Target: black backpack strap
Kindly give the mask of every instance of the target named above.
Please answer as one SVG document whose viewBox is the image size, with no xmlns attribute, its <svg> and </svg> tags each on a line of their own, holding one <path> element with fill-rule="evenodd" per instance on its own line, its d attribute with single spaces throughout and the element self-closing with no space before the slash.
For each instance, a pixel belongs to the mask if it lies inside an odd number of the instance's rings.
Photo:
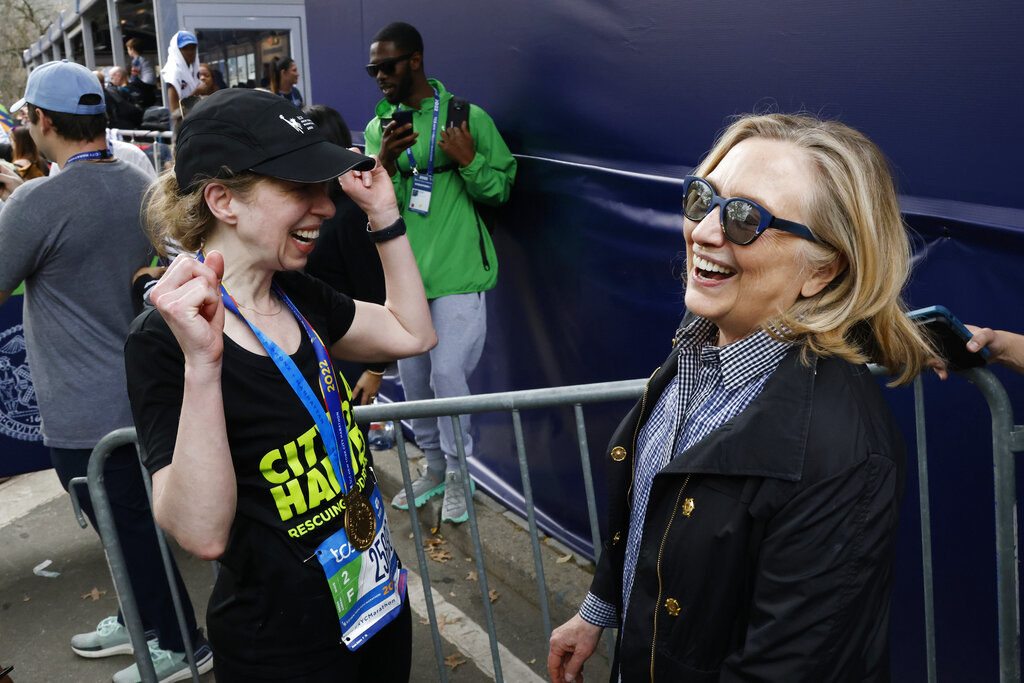
<svg viewBox="0 0 1024 683">
<path fill-rule="evenodd" d="M 456 162 L 449 163 L 437 166 L 434 170 L 434 175 L 458 170 L 459 166 Z M 408 178 L 413 176 L 413 172 L 410 170 L 404 170 L 399 168 L 398 170 L 400 175 L 404 178 Z"/>
</svg>

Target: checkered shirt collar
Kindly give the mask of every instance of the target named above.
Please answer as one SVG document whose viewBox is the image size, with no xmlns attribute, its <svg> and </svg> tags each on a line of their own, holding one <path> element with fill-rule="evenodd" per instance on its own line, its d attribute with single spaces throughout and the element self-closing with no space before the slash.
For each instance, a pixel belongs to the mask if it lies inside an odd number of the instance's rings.
<svg viewBox="0 0 1024 683">
<path fill-rule="evenodd" d="M 678 338 L 681 352 L 700 352 L 701 362 L 719 364 L 723 388 L 730 390 L 741 387 L 763 373 L 773 370 L 793 345 L 793 342 L 782 341 L 773 337 L 764 330 L 760 329 L 740 340 L 721 347 L 713 346 L 719 330 L 711 321 L 698 316 L 681 330 Z"/>
</svg>

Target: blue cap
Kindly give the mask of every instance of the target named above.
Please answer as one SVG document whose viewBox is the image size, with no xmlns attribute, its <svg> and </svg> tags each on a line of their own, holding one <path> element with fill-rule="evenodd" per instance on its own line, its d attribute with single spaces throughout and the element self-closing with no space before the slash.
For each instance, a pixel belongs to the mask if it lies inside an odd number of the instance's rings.
<svg viewBox="0 0 1024 683">
<path fill-rule="evenodd" d="M 179 31 L 177 34 L 177 46 L 179 49 L 185 47 L 186 45 L 193 44 L 197 45 L 198 43 L 196 36 L 192 33 L 188 31 Z"/>
<path fill-rule="evenodd" d="M 97 77 L 85 66 L 66 60 L 48 62 L 34 69 L 29 75 L 24 97 L 11 107 L 10 112 L 16 112 L 27 103 L 48 111 L 80 115 L 91 115 L 105 113 L 106 109 L 101 86 Z M 86 95 L 96 95 L 100 99 L 94 104 L 80 104 L 80 99 Z"/>
</svg>

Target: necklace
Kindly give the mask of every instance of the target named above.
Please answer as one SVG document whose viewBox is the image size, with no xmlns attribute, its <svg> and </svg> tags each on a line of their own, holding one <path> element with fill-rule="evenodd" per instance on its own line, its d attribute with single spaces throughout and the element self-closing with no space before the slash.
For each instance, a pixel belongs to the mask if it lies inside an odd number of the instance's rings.
<svg viewBox="0 0 1024 683">
<path fill-rule="evenodd" d="M 249 307 L 241 303 L 236 300 L 235 303 L 239 307 L 265 317 L 272 317 L 278 315 L 283 310 L 283 306 L 281 305 L 279 300 L 275 299 L 273 300 L 277 302 L 277 310 L 271 313 L 265 313 L 253 307 Z"/>
</svg>

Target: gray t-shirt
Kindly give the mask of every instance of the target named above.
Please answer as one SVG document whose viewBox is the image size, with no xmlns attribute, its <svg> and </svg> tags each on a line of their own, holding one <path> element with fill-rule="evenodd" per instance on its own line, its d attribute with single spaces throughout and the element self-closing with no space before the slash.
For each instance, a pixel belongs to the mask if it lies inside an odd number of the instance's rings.
<svg viewBox="0 0 1024 683">
<path fill-rule="evenodd" d="M 132 318 L 131 279 L 136 270 L 149 264 L 153 252 L 140 224 L 140 204 L 149 181 L 140 170 L 120 160 L 106 163 L 75 162 L 53 177 L 30 181 L 16 190 L 0 211 L 0 291 L 11 291 L 25 281 L 23 317 L 28 358 L 42 421 L 45 445 L 73 449 L 92 448 L 108 431 L 132 425 L 123 360 L 123 346 Z"/>
</svg>

